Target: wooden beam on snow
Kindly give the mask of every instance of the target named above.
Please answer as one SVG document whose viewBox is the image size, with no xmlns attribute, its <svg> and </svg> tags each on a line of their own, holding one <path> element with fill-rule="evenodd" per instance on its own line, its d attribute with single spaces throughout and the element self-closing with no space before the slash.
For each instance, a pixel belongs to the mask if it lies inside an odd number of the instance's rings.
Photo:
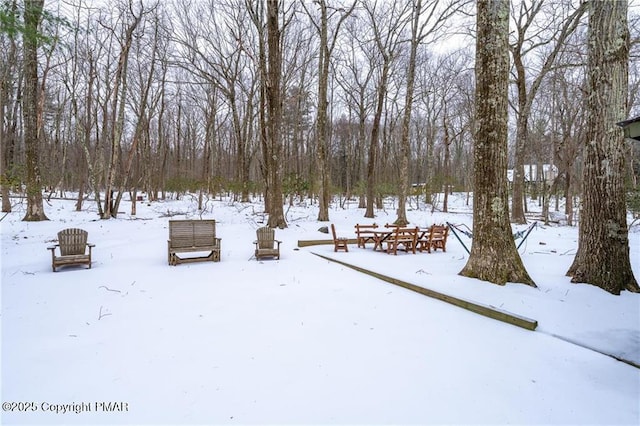
<svg viewBox="0 0 640 426">
<path fill-rule="evenodd" d="M 453 305 L 487 317 L 511 324 L 529 330 L 535 330 L 538 324 L 537 320 L 531 319 L 490 306 L 454 297 L 391 277 L 354 265 L 322 255 L 311 252 L 315 255 L 329 261 L 334 262 L 384 281 L 407 289 L 435 299 L 440 300 Z M 328 243 L 333 243 L 330 239 Z"/>
</svg>

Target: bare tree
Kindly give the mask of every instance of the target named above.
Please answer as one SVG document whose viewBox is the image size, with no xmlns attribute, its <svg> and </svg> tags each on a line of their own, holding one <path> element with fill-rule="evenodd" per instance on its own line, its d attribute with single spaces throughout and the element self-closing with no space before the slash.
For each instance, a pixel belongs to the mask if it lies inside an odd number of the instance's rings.
<svg viewBox="0 0 640 426">
<path fill-rule="evenodd" d="M 11 168 L 16 142 L 16 130 L 18 117 L 17 110 L 19 103 L 20 83 L 18 69 L 18 47 L 15 31 L 9 30 L 0 39 L 0 161 L 0 184 L 2 200 L 2 212 L 11 212 L 10 189 L 13 180 Z M 7 21 L 16 19 L 18 12 L 17 0 L 0 5 L 0 12 Z"/>
<path fill-rule="evenodd" d="M 230 110 L 230 115 L 235 154 L 235 178 L 240 186 L 240 197 L 243 202 L 249 201 L 250 160 L 250 144 L 253 128 L 250 124 L 253 120 L 258 77 L 252 71 L 254 67 L 258 66 L 259 58 L 258 46 L 253 46 L 255 40 L 249 24 L 248 13 L 254 21 L 260 18 L 257 4 L 244 4 L 240 1 L 212 1 L 199 3 L 194 8 L 185 8 L 181 5 L 176 5 L 176 13 L 180 21 L 179 30 L 173 38 L 184 50 L 176 53 L 175 63 L 202 81 L 215 86 L 223 95 Z M 261 20 L 258 32 L 263 31 Z"/>
<path fill-rule="evenodd" d="M 307 182 L 313 182 L 318 171 L 317 158 L 317 143 L 314 148 L 313 97 L 315 92 L 312 87 L 316 82 L 316 69 L 312 63 L 318 52 L 315 34 L 315 30 L 309 20 L 292 20 L 287 29 L 288 36 L 284 38 L 283 55 L 283 112 L 282 133 L 284 146 L 283 191 L 289 197 L 289 205 L 293 204 L 295 195 L 302 196 L 305 190 L 309 191 L 315 189 Z M 301 1 L 294 5 L 302 5 Z M 299 13 L 295 10 L 290 13 Z"/>
<path fill-rule="evenodd" d="M 64 42 L 60 44 L 54 75 L 58 78 L 50 83 L 52 87 L 48 92 L 55 92 L 64 97 L 62 101 L 57 101 L 58 109 L 67 116 L 61 121 L 67 128 L 59 132 L 66 134 L 66 141 L 61 144 L 62 154 L 58 153 L 59 145 L 52 147 L 53 151 L 49 161 L 56 161 L 49 166 L 59 174 L 58 180 L 61 190 L 72 188 L 78 190 L 76 209 L 81 210 L 86 189 L 93 190 L 99 216 L 102 217 L 101 186 L 103 182 L 104 162 L 102 145 L 99 141 L 106 143 L 107 126 L 97 126 L 100 117 L 107 122 L 106 107 L 100 110 L 99 101 L 103 98 L 102 107 L 108 103 L 108 96 L 102 97 L 105 88 L 109 87 L 110 78 L 105 78 L 106 85 L 102 86 L 99 76 L 101 64 L 107 71 L 111 63 L 108 55 L 111 37 L 104 37 L 104 27 L 95 15 L 103 13 L 98 9 L 93 7 L 84 0 L 68 3 L 70 24 L 66 26 L 67 32 L 63 34 Z M 65 173 L 72 169 L 75 173 Z"/>
<path fill-rule="evenodd" d="M 363 186 L 366 179 L 365 155 L 366 149 L 366 125 L 367 118 L 373 106 L 373 96 L 370 92 L 370 85 L 373 79 L 374 71 L 373 63 L 365 61 L 362 52 L 363 44 L 358 41 L 358 26 L 356 21 L 346 27 L 348 33 L 347 42 L 343 44 L 343 48 L 336 72 L 336 81 L 342 90 L 345 105 L 355 116 L 357 120 L 357 136 L 355 146 L 355 175 L 359 183 L 359 208 L 366 208 L 366 201 Z"/>
<path fill-rule="evenodd" d="M 517 223 L 526 223 L 524 212 L 524 167 L 525 149 L 529 136 L 529 122 L 532 105 L 543 80 L 556 64 L 556 59 L 566 40 L 573 32 L 578 25 L 586 9 L 586 2 L 582 1 L 576 9 L 567 13 L 562 8 L 555 4 L 541 0 L 535 0 L 531 2 L 523 1 L 519 3 L 518 12 L 514 17 L 515 27 L 515 39 L 509 46 L 514 62 L 514 79 L 517 90 L 516 123 L 517 128 L 515 146 L 515 164 L 514 169 L 511 220 Z M 550 50 L 542 54 L 541 64 L 535 72 L 535 77 L 530 81 L 527 75 L 527 67 L 525 63 L 526 56 L 540 55 L 540 49 L 551 44 Z M 552 34 L 546 34 L 551 26 Z M 545 9 L 546 4 L 549 8 Z"/>
<path fill-rule="evenodd" d="M 261 133 L 261 144 L 263 148 L 263 158 L 266 189 L 265 194 L 267 211 L 269 212 L 268 226 L 275 228 L 283 228 L 287 226 L 283 210 L 282 187 L 282 162 L 283 147 L 281 131 L 282 113 L 282 92 L 281 88 L 282 68 L 282 42 L 284 22 L 281 27 L 281 0 L 266 0 L 266 16 L 263 20 L 264 4 L 261 0 L 253 9 L 247 2 L 254 23 L 259 33 L 259 63 L 261 79 L 260 107 Z"/>
<path fill-rule="evenodd" d="M 419 69 L 420 74 L 418 78 L 419 91 L 416 100 L 421 112 L 419 126 L 424 129 L 424 136 L 417 139 L 415 143 L 416 147 L 415 151 L 418 158 L 418 167 L 417 180 L 421 185 L 421 191 L 426 203 L 432 203 L 432 182 L 435 176 L 435 146 L 439 130 L 438 122 L 443 110 L 442 94 L 438 93 L 443 85 L 439 73 L 443 70 L 442 63 L 434 57 L 428 59 Z M 434 202 L 431 209 L 436 209 Z"/>
<path fill-rule="evenodd" d="M 102 55 L 102 46 L 97 42 L 95 48 L 89 44 L 89 25 L 87 25 L 87 32 L 82 34 L 76 33 L 76 46 L 80 35 L 84 35 L 86 39 L 81 49 L 83 53 L 82 56 L 75 56 L 77 62 L 82 58 L 86 60 L 84 70 L 85 87 L 83 92 L 76 94 L 83 98 L 74 103 L 74 115 L 80 128 L 78 138 L 86 162 L 88 175 L 88 186 L 94 193 L 98 213 L 102 218 L 103 212 L 100 194 L 101 171 L 103 167 L 102 156 L 97 148 L 92 156 L 92 141 L 98 121 L 98 96 L 94 91 L 98 86 L 98 60 Z M 77 211 L 81 208 L 83 190 L 81 185 L 76 206 Z M 78 104 L 84 102 L 84 111 L 80 114 Z M 96 134 L 95 144 L 98 149 L 98 138 Z M 76 96 L 75 90 L 72 91 L 72 99 Z M 102 135 L 106 135 L 106 129 L 103 129 Z"/>
<path fill-rule="evenodd" d="M 331 56 L 338 40 L 338 34 L 343 23 L 352 13 L 357 3 L 355 0 L 346 10 L 328 5 L 326 0 L 317 0 L 320 15 L 319 22 L 312 21 L 320 38 L 318 65 L 318 103 L 316 124 L 317 151 L 321 185 L 320 193 L 318 221 L 329 221 L 328 207 L 330 200 L 330 170 L 328 162 L 327 135 L 327 122 L 328 106 L 327 93 Z M 329 23 L 335 15 L 339 16 L 331 34 L 329 34 Z M 310 18 L 312 15 L 303 2 L 302 4 Z"/>
<path fill-rule="evenodd" d="M 116 72 L 114 78 L 113 94 L 111 100 L 111 118 L 108 124 L 110 129 L 109 135 L 110 141 L 110 159 L 106 181 L 104 204 L 102 219 L 107 219 L 117 216 L 118 198 L 113 196 L 116 189 L 116 178 L 119 172 L 120 163 L 121 145 L 124 130 L 126 95 L 128 86 L 127 75 L 129 56 L 135 30 L 141 22 L 144 11 L 144 6 L 141 1 L 139 10 L 134 10 L 133 0 L 128 0 L 128 4 L 122 4 L 123 16 L 127 22 L 120 41 L 120 50 Z"/>
<path fill-rule="evenodd" d="M 442 32 L 449 19 L 463 7 L 465 1 L 451 0 L 447 2 L 428 2 L 424 6 L 422 0 L 413 0 L 411 12 L 411 31 L 409 60 L 407 69 L 404 111 L 402 121 L 402 131 L 400 143 L 400 179 L 398 195 L 398 206 L 396 224 L 405 226 L 408 222 L 406 214 L 406 202 L 409 185 L 409 178 L 410 142 L 409 138 L 411 118 L 413 109 L 416 67 L 418 46 L 423 45 L 428 37 L 438 32 Z"/>
<path fill-rule="evenodd" d="M 152 30 L 151 41 L 141 36 L 133 44 L 135 49 L 137 77 L 133 84 L 129 84 L 131 91 L 128 97 L 131 101 L 133 110 L 135 114 L 135 122 L 128 153 L 123 168 L 117 195 L 113 203 L 113 211 L 117 212 L 123 195 L 129 186 L 134 159 L 138 157 L 140 142 L 148 132 L 149 122 L 148 118 L 149 102 L 150 95 L 154 80 L 158 77 L 155 72 L 158 61 L 160 23 L 156 4 L 145 11 L 141 10 L 141 16 L 155 11 L 155 15 L 151 22 Z M 136 197 L 132 195 L 132 214 L 135 214 Z M 137 97 L 132 93 L 136 88 L 139 93 Z"/>
<path fill-rule="evenodd" d="M 516 249 L 509 220 L 508 196 L 506 176 L 507 165 L 508 91 L 509 62 L 508 51 L 508 22 L 509 0 L 479 0 L 477 4 L 476 75 L 476 117 L 477 127 L 474 143 L 474 192 L 473 215 L 474 238 L 471 252 L 467 263 L 460 274 L 468 277 L 477 278 L 501 285 L 511 281 L 536 286 L 524 267 Z"/>
<path fill-rule="evenodd" d="M 387 97 L 392 64 L 397 58 L 401 45 L 402 33 L 408 22 L 406 16 L 411 7 L 409 3 L 402 5 L 397 2 L 387 3 L 381 6 L 377 0 L 369 0 L 363 5 L 371 27 L 375 55 L 370 58 L 372 64 L 378 61 L 378 67 L 376 90 L 377 95 L 373 120 L 370 135 L 370 143 L 368 154 L 366 192 L 366 206 L 365 217 L 370 218 L 375 217 L 374 210 L 374 203 L 376 195 L 376 184 L 378 148 L 380 142 L 381 124 L 382 116 Z"/>
<path fill-rule="evenodd" d="M 580 180 L 577 171 L 576 164 L 581 161 L 582 146 L 580 141 L 584 139 L 585 118 L 584 99 L 586 95 L 584 80 L 581 72 L 565 68 L 553 71 L 551 78 L 552 82 L 551 86 L 553 110 L 551 119 L 554 144 L 554 163 L 558 168 L 558 177 L 552 186 L 562 185 L 561 190 L 565 199 L 564 211 L 568 226 L 574 225 L 574 209 L 573 199 L 576 192 L 576 182 Z"/>
<path fill-rule="evenodd" d="M 38 111 L 40 106 L 39 101 L 38 52 L 39 39 L 38 28 L 42 18 L 44 0 L 25 0 L 23 41 L 24 53 L 24 61 L 23 65 L 24 79 L 23 104 L 24 135 L 26 148 L 26 160 L 27 176 L 26 180 L 27 202 L 27 210 L 23 221 L 37 221 L 48 220 L 44 211 L 42 195 L 42 181 L 40 167 L 40 135 L 38 119 L 40 115 Z"/>
<path fill-rule="evenodd" d="M 579 231 L 578 249 L 574 261 L 567 274 L 572 277 L 572 282 L 593 284 L 613 294 L 619 294 L 623 290 L 640 292 L 630 264 L 624 181 L 626 147 L 623 131 L 615 124 L 626 119 L 628 86 L 629 33 L 627 22 L 627 0 L 620 0 L 615 2 L 595 1 L 589 3 L 589 24 L 587 76 L 588 80 L 587 119 L 586 127 L 583 202 Z"/>
</svg>

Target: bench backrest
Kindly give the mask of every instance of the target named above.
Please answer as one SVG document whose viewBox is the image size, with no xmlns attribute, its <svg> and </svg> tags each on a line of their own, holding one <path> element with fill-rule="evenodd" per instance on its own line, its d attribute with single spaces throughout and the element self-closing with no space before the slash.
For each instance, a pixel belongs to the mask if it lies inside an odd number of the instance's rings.
<svg viewBox="0 0 640 426">
<path fill-rule="evenodd" d="M 358 235 L 363 232 L 370 232 L 375 229 L 379 226 L 375 223 L 371 224 L 365 224 L 367 225 L 360 224 L 355 224 L 356 232 Z"/>
<path fill-rule="evenodd" d="M 337 236 L 334 224 L 332 222 L 331 227 L 332 236 L 335 243 L 336 239 L 337 241 Z"/>
<path fill-rule="evenodd" d="M 169 220 L 169 237 L 170 243 L 172 248 L 187 247 L 204 247 L 214 245 L 216 237 L 215 224 L 215 220 Z"/>
<path fill-rule="evenodd" d="M 88 235 L 87 231 L 77 228 L 68 228 L 57 233 L 61 256 L 74 255 L 81 255 L 85 254 Z"/>
<path fill-rule="evenodd" d="M 417 239 L 417 236 L 419 229 L 418 227 L 411 228 L 405 227 L 406 228 L 400 227 L 396 227 L 395 230 L 394 236 L 397 238 L 404 238 L 408 237 L 412 239 Z"/>
<path fill-rule="evenodd" d="M 445 240 L 447 239 L 448 231 L 449 230 L 448 226 L 442 225 L 435 225 L 435 224 L 431 226 L 430 233 L 430 240 Z"/>
</svg>

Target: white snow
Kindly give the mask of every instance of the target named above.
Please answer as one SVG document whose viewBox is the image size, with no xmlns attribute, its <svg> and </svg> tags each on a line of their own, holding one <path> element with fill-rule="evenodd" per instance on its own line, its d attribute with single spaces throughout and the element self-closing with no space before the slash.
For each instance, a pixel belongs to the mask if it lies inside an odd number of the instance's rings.
<svg viewBox="0 0 640 426">
<path fill-rule="evenodd" d="M 50 222 L 21 222 L 25 206 L 19 203 L 1 222 L 2 424 L 640 424 L 640 369 L 602 353 L 640 364 L 640 295 L 627 292 L 615 297 L 592 285 L 571 284 L 566 274 L 577 248 L 577 227 L 537 226 L 518 250 L 538 289 L 515 283 L 501 286 L 458 276 L 469 255 L 452 234 L 445 252 L 389 255 L 350 245 L 349 252 L 334 253 L 332 244 L 297 248 L 297 240 L 330 238 L 318 230 L 316 206 L 305 202 L 286 209 L 288 228 L 275 231 L 282 243 L 280 260 L 252 260 L 256 228 L 265 225 L 260 202 L 245 204 L 209 199 L 205 213 L 197 212 L 194 196 L 182 200 L 138 204 L 138 216 L 129 216 L 130 203 L 124 201 L 118 219 L 98 220 L 94 203 L 87 201 L 82 212 L 74 211 L 74 200 L 53 200 L 45 206 Z M 222 241 L 221 262 L 167 265 L 168 213 L 185 212 L 172 218 L 213 218 Z M 518 328 L 406 290 L 313 255 L 314 252 L 457 297 L 488 305 L 539 321 L 536 332 Z M 94 247 L 92 268 L 66 267 L 53 274 L 48 249 L 59 230 L 69 227 L 85 228 Z M 431 212 L 430 206 L 409 209 L 409 221 L 422 227 L 447 221 L 472 227 L 472 218 L 463 193 L 450 197 L 452 213 Z M 340 235 L 353 238 L 355 223 L 370 223 L 355 201 L 329 211 Z M 636 225 L 630 231 L 631 259 L 636 278 L 640 280 L 640 231 Z M 380 225 L 395 220 L 395 206 L 389 205 L 373 219 Z"/>
</svg>

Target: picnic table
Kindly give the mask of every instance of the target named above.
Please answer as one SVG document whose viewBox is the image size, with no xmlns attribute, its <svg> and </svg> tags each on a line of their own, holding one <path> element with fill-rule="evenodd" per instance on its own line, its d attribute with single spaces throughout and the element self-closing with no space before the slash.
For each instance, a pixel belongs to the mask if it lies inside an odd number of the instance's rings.
<svg viewBox="0 0 640 426">
<path fill-rule="evenodd" d="M 390 238 L 395 231 L 395 229 L 383 229 L 379 230 L 373 230 L 373 240 L 374 244 L 373 251 L 378 250 L 383 251 L 383 243 L 389 238 Z"/>
</svg>

